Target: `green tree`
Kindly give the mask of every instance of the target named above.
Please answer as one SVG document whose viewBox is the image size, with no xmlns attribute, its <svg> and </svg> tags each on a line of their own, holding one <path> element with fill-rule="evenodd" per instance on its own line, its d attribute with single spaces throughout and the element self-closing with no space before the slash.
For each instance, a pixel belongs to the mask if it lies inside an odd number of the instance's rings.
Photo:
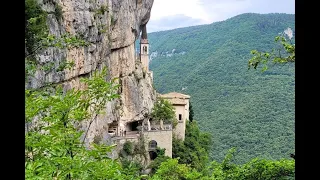
<svg viewBox="0 0 320 180">
<path fill-rule="evenodd" d="M 160 122 L 161 123 L 163 122 L 168 123 L 172 123 L 174 128 L 177 123 L 176 117 L 175 115 L 175 111 L 173 105 L 168 101 L 160 97 L 158 97 L 157 101 L 156 101 L 152 110 L 151 115 L 152 119 Z"/>
<path fill-rule="evenodd" d="M 38 89 L 25 89 L 25 121 L 26 125 L 25 140 L 25 179 L 127 179 L 133 177 L 124 172 L 119 162 L 108 158 L 107 154 L 112 150 L 113 146 L 109 146 L 102 144 L 91 143 L 89 147 L 85 147 L 84 142 L 86 135 L 91 124 L 96 118 L 98 114 L 104 113 L 105 106 L 107 102 L 120 97 L 116 92 L 119 86 L 116 82 L 116 78 L 106 82 L 107 70 L 106 67 L 99 72 L 93 72 L 91 79 L 80 79 L 87 87 L 87 89 L 81 90 L 70 89 L 64 91 L 61 85 L 54 85 L 48 86 Z M 83 40 L 76 35 L 62 34 L 59 38 L 49 34 L 46 22 L 47 18 L 47 13 L 41 9 L 36 0 L 25 0 L 25 52 L 26 80 L 33 75 L 36 70 L 51 71 L 61 71 L 72 66 L 72 63 L 62 62 L 56 67 L 52 63 L 46 64 L 38 62 L 35 56 L 40 50 L 50 47 L 61 48 L 59 49 L 86 46 L 90 44 Z M 77 126 L 84 120 L 90 121 L 86 131 L 80 131 Z M 58 14 L 61 18 L 62 13 L 60 10 Z M 80 140 L 82 136 L 83 141 Z"/>
<path fill-rule="evenodd" d="M 173 145 L 172 156 L 174 158 L 178 158 L 179 163 L 184 164 L 188 164 L 193 168 L 200 171 L 205 168 L 205 167 L 209 161 L 209 152 L 212 144 L 211 133 L 201 132 L 196 121 L 195 120 L 191 122 L 189 120 L 186 125 L 186 129 L 185 140 L 183 141 L 174 137 L 173 138 L 172 147 Z"/>
<path fill-rule="evenodd" d="M 48 35 L 48 28 L 46 24 L 47 13 L 41 9 L 41 7 L 37 4 L 36 0 L 25 0 L 25 47 L 27 52 L 28 50 L 28 53 L 33 53 L 36 49 L 40 48 L 39 42 Z"/>
<path fill-rule="evenodd" d="M 82 121 L 91 118 L 93 121 L 97 115 L 102 113 L 104 105 L 109 101 L 119 97 L 116 93 L 118 86 L 114 81 L 106 82 L 105 77 L 107 71 L 105 67 L 100 73 L 94 73 L 92 79 L 83 79 L 83 82 L 87 84 L 88 88 L 84 90 L 78 90 L 72 89 L 64 92 L 60 85 L 51 91 L 47 90 L 25 90 L 25 113 L 27 129 L 25 137 L 25 161 L 26 179 L 116 179 L 122 179 L 125 177 L 120 173 L 121 167 L 119 163 L 108 158 L 107 154 L 112 148 L 112 146 L 100 145 L 93 143 L 88 150 L 80 140 L 80 136 L 85 135 L 75 127 Z"/>
<path fill-rule="evenodd" d="M 141 173 L 142 170 L 146 167 L 147 157 L 147 153 L 148 153 L 145 146 L 145 140 L 143 136 L 140 136 L 137 142 L 126 141 L 123 145 L 123 148 L 120 150 L 119 159 L 123 168 L 125 174 L 129 177 L 134 179 L 140 177 Z"/>
<path fill-rule="evenodd" d="M 193 120 L 194 113 L 191 102 L 189 102 L 189 121 L 192 122 Z"/>
<path fill-rule="evenodd" d="M 155 174 L 151 179 L 154 180 L 161 180 L 166 179 L 175 180 L 179 180 L 183 179 L 190 180 L 199 179 L 197 178 L 201 177 L 201 173 L 198 172 L 187 165 L 185 164 L 180 164 L 178 163 L 178 159 L 167 159 L 166 161 L 162 162 L 159 168 Z"/>
<path fill-rule="evenodd" d="M 165 155 L 165 148 L 161 148 L 157 147 L 156 151 L 157 153 L 157 157 L 150 163 L 148 167 L 151 168 L 151 175 L 152 175 L 157 171 L 161 164 L 163 162 L 169 159 L 171 159 L 170 157 L 166 156 Z"/>
<path fill-rule="evenodd" d="M 260 180 L 283 179 L 294 179 L 295 169 L 295 161 L 287 159 L 273 160 L 254 158 L 246 163 L 241 165 L 232 163 L 233 158 L 236 151 L 236 148 L 230 148 L 223 161 L 220 163 L 213 161 L 210 166 L 207 166 L 210 176 L 210 178 L 214 179 L 225 180 L 225 179 L 234 180 L 242 179 L 249 180 Z"/>
<path fill-rule="evenodd" d="M 56 72 L 66 70 L 64 69 L 69 69 L 74 65 L 73 61 L 69 62 L 65 59 L 58 63 L 51 62 L 47 63 L 39 62 L 35 56 L 39 51 L 45 49 L 49 47 L 53 47 L 61 49 L 67 48 L 82 47 L 87 46 L 91 43 L 85 41 L 77 35 L 72 35 L 68 33 L 62 34 L 58 37 L 49 33 L 47 23 L 46 24 L 48 13 L 42 10 L 36 0 L 26 0 L 25 3 L 25 80 L 28 81 L 32 77 L 37 80 L 34 76 L 35 70 L 41 70 L 45 72 L 56 71 Z M 60 13 L 55 13 L 56 15 L 60 14 L 62 17 L 61 7 L 58 5 L 56 5 L 56 11 Z"/>
<path fill-rule="evenodd" d="M 281 47 L 272 49 L 271 52 L 260 52 L 256 50 L 252 50 L 251 53 L 253 56 L 248 62 L 248 68 L 249 70 L 252 66 L 255 70 L 259 65 L 259 64 L 263 64 L 264 65 L 262 69 L 262 71 L 266 71 L 268 67 L 267 64 L 271 59 L 273 63 L 282 63 L 295 62 L 295 45 L 293 42 L 293 32 L 290 27 L 289 29 L 288 27 L 281 35 L 275 37 L 275 42 L 279 42 L 280 46 Z"/>
</svg>

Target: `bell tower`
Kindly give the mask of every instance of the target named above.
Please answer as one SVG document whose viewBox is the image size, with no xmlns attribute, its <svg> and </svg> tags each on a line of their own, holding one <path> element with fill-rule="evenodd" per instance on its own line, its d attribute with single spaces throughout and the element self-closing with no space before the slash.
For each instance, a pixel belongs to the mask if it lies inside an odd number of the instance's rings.
<svg viewBox="0 0 320 180">
<path fill-rule="evenodd" d="M 145 69 L 147 73 L 149 70 L 149 45 L 147 37 L 147 33 L 146 26 L 145 24 L 142 29 L 142 33 L 140 41 L 140 61 L 142 64 L 143 69 Z"/>
</svg>

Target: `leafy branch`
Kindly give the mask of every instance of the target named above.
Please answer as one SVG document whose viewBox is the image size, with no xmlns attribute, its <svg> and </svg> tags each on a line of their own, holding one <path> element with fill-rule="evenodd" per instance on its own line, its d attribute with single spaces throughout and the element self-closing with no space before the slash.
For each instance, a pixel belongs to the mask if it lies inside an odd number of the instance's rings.
<svg viewBox="0 0 320 180">
<path fill-rule="evenodd" d="M 263 64 L 262 71 L 266 71 L 268 68 L 267 63 L 271 61 L 274 63 L 284 63 L 295 62 L 295 44 L 292 43 L 293 31 L 289 28 L 288 28 L 280 35 L 275 37 L 275 42 L 279 43 L 280 44 L 280 48 L 276 49 L 272 49 L 271 52 L 260 52 L 256 50 L 252 50 L 250 53 L 254 56 L 248 61 L 248 69 L 252 68 L 257 69 L 257 67 L 261 64 Z"/>
<path fill-rule="evenodd" d="M 95 121 L 99 114 L 104 113 L 105 106 L 107 102 L 120 97 L 120 95 L 116 93 L 120 85 L 116 83 L 117 79 L 117 78 L 112 79 L 110 82 L 106 82 L 105 79 L 107 73 L 107 69 L 105 67 L 100 73 L 94 72 L 92 78 L 90 79 L 81 79 L 81 81 L 87 84 L 88 88 L 88 89 L 84 90 L 85 96 L 84 94 L 84 98 L 91 104 L 89 110 L 93 116 L 93 117 L 89 123 L 88 127 L 85 133 L 82 143 L 84 143 L 85 140 L 90 127 L 93 121 L 94 122 Z"/>
<path fill-rule="evenodd" d="M 115 83 L 115 79 L 106 82 L 106 76 L 107 68 L 103 68 L 101 72 L 94 72 L 92 78 L 81 80 L 86 84 L 88 88 L 84 90 L 78 90 L 72 89 L 64 91 L 62 87 L 58 86 L 50 91 L 48 90 L 25 90 L 25 100 L 26 104 L 25 111 L 25 123 L 31 123 L 33 126 L 27 129 L 25 143 L 26 179 L 38 178 L 51 179 L 99 179 L 109 177 L 115 178 L 122 175 L 114 171 L 116 169 L 121 169 L 119 164 L 107 157 L 107 153 L 115 146 L 110 146 L 93 144 L 91 149 L 87 150 L 80 139 L 84 132 L 76 129 L 75 125 L 79 122 L 94 117 L 102 113 L 107 102 L 119 97 L 120 96 L 115 93 L 119 85 Z"/>
<path fill-rule="evenodd" d="M 159 121 L 163 121 L 167 123 L 173 123 L 173 127 L 175 127 L 177 124 L 176 116 L 175 115 L 175 111 L 173 105 L 168 101 L 164 99 L 159 97 L 155 104 L 154 105 L 153 110 L 152 108 L 151 116 L 154 120 Z"/>
</svg>

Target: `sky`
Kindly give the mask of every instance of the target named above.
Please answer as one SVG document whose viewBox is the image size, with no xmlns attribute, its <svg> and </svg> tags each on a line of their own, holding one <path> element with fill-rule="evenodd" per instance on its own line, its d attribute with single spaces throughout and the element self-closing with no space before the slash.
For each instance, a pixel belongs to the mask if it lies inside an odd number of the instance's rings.
<svg viewBox="0 0 320 180">
<path fill-rule="evenodd" d="M 151 16 L 149 21 L 147 25 L 147 29 L 148 33 L 153 32 L 173 29 L 183 27 L 205 24 L 210 24 L 214 22 L 222 21 L 240 14 L 245 13 L 258 13 L 262 14 L 271 13 L 280 13 L 295 14 L 295 0 L 154 0 L 154 2 L 151 11 Z"/>
</svg>

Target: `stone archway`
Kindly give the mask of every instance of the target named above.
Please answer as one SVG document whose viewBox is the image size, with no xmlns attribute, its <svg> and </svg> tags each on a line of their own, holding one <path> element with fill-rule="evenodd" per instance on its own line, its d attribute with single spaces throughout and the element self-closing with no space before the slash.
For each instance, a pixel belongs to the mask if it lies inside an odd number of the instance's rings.
<svg viewBox="0 0 320 180">
<path fill-rule="evenodd" d="M 154 140 L 150 140 L 152 141 L 149 141 L 148 148 L 149 150 L 149 154 L 150 160 L 154 160 L 157 156 L 158 155 L 156 150 L 157 148 L 157 142 Z"/>
<path fill-rule="evenodd" d="M 149 150 L 155 150 L 157 147 L 157 142 L 155 140 L 151 140 L 149 143 Z"/>
</svg>

